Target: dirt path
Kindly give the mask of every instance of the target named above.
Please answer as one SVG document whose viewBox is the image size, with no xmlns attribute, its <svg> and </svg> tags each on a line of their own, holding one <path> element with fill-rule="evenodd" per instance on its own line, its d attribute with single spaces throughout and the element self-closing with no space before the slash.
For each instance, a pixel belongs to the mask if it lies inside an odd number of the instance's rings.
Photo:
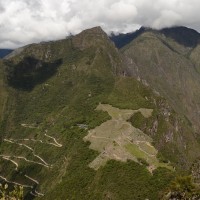
<svg viewBox="0 0 200 200">
<path fill-rule="evenodd" d="M 20 184 L 20 183 L 12 181 L 8 181 L 7 178 L 6 178 L 2 176 L 0 176 L 0 178 L 6 181 L 6 182 L 21 186 L 29 188 L 33 188 L 33 186 Z M 12 158 L 11 160 L 9 156 L 0 155 L 1 158 L 2 156 L 2 158 L 11 162 L 16 166 L 15 170 L 18 170 L 18 163 L 12 160 Z M 25 174 L 24 177 L 30 180 L 36 184 L 39 185 L 39 181 Z M 45 194 L 40 193 L 36 191 L 35 192 L 34 190 L 35 194 L 31 191 L 32 192 L 34 196 L 42 196 Z"/>
<path fill-rule="evenodd" d="M 114 140 L 110 138 L 97 136 L 92 135 L 89 137 L 99 139 L 104 139 L 113 141 Z"/>
<path fill-rule="evenodd" d="M 15 166 L 15 170 L 18 170 L 18 165 L 19 167 L 18 163 L 11 159 L 9 158 L 11 157 L 7 156 L 0 155 L 1 158 L 2 156 L 2 159 L 7 160 L 14 164 Z"/>
<path fill-rule="evenodd" d="M 6 180 L 8 179 L 0 175 L 0 178 L 7 182 L 8 183 L 10 183 L 16 185 L 21 186 L 25 188 L 33 188 L 33 186 L 28 185 L 24 185 L 17 182 Z"/>
<path fill-rule="evenodd" d="M 49 168 L 49 166 L 42 163 L 37 162 L 30 160 L 29 160 L 26 158 L 22 156 L 11 156 L 18 159 L 26 160 L 25 161 L 27 162 L 36 164 L 41 165 L 47 168 Z"/>
<path fill-rule="evenodd" d="M 34 125 L 25 124 L 21 124 L 22 127 L 34 129 L 38 127 L 32 126 Z"/>
<path fill-rule="evenodd" d="M 49 142 L 43 142 L 42 140 L 28 139 L 4 139 L 5 142 L 14 143 L 22 146 L 26 146 L 25 147 L 30 149 L 31 151 L 31 147 L 29 147 L 25 144 L 18 143 L 17 141 L 22 141 L 26 142 L 30 141 L 34 142 L 38 142 L 42 144 L 47 144 L 52 145 L 56 147 L 60 147 L 58 148 L 62 147 L 62 144 L 58 143 L 59 142 L 55 139 L 57 138 L 51 137 L 53 136 L 48 135 L 45 133 L 44 135 L 49 138 L 53 140 L 54 142 L 55 143 Z"/>
<path fill-rule="evenodd" d="M 38 155 L 36 155 L 33 151 L 33 155 L 43 162 L 46 166 L 50 166 L 47 162 Z"/>
<path fill-rule="evenodd" d="M 36 190 L 34 191 L 37 196 L 44 196 L 44 194 L 39 192 Z"/>
<path fill-rule="evenodd" d="M 14 144 L 14 142 L 13 141 L 8 139 L 4 139 L 3 141 Z"/>
<path fill-rule="evenodd" d="M 21 186 L 24 188 L 28 188 L 33 189 L 33 186 L 29 185 L 20 184 L 20 183 L 12 181 L 6 180 L 8 179 L 2 176 L 0 176 L 0 180 L 1 179 L 8 183 L 16 185 Z M 36 190 L 32 191 L 31 190 L 30 194 L 36 197 L 40 197 L 45 195 L 44 194 L 39 192 Z M 25 177 L 31 180 L 37 184 L 39 184 L 37 180 L 33 179 L 30 177 L 26 175 L 25 176 Z"/>
<path fill-rule="evenodd" d="M 9 139 L 5 139 L 2 141 L 6 142 L 19 145 L 20 146 L 24 146 L 24 147 L 29 149 L 29 150 L 33 151 L 33 149 L 25 144 L 15 142 L 15 140 Z"/>
<path fill-rule="evenodd" d="M 50 144 L 58 147 L 62 147 L 62 144 L 58 143 L 56 139 L 53 137 L 49 135 L 48 135 L 45 133 L 44 135 L 47 137 L 52 139 L 55 143 L 48 143 Z"/>
<path fill-rule="evenodd" d="M 8 142 L 14 144 L 18 144 L 16 145 L 22 146 L 26 148 L 32 152 L 33 156 L 39 159 L 44 165 L 49 166 L 50 166 L 45 160 L 38 155 L 34 153 L 34 149 L 27 145 L 26 144 L 18 143 L 12 140 L 4 139 L 5 142 Z"/>
<path fill-rule="evenodd" d="M 34 152 L 34 147 L 32 147 L 26 144 L 28 142 L 34 143 L 38 143 L 46 145 L 46 144 L 49 145 L 59 148 L 61 148 L 63 145 L 58 142 L 56 138 L 47 134 L 47 130 L 46 133 L 43 135 L 50 141 L 47 141 L 47 139 L 42 140 L 30 139 L 26 138 L 22 139 L 3 139 L 3 141 L 14 145 L 18 145 L 21 147 L 23 147 L 32 153 L 32 155 L 39 161 L 36 161 L 30 160 L 23 156 L 9 155 L 0 155 L 0 157 L 4 160 L 10 161 L 11 163 L 15 165 L 15 170 L 18 170 L 19 166 L 18 162 L 14 161 L 17 159 L 17 161 L 20 160 L 22 160 L 26 162 L 38 165 L 40 165 L 46 168 L 50 168 L 53 166 L 49 164 L 48 164 L 46 160 Z M 33 191 L 33 188 L 36 188 L 31 185 L 24 185 L 17 182 L 8 180 L 6 177 L 2 176 L 0 176 L 0 180 L 1 179 L 8 183 L 24 187 L 24 188 L 28 188 L 32 189 L 30 192 L 30 194 L 36 197 L 40 197 L 45 195 L 44 194 L 39 192 L 36 190 L 34 189 Z M 38 185 L 40 184 L 39 181 L 34 178 L 29 176 L 30 175 L 25 174 L 24 177 L 29 180 L 33 182 L 34 184 Z M 21 124 L 21 126 L 28 128 L 38 128 L 31 125 L 25 124 Z"/>
<path fill-rule="evenodd" d="M 7 156 L 0 155 L 1 158 L 2 156 L 2 159 L 7 160 L 11 162 L 16 166 L 15 170 L 18 170 L 19 165 L 18 164 L 18 163 L 11 159 L 9 158 L 11 157 Z M 24 176 L 34 182 L 39 185 L 39 182 L 36 180 L 27 175 L 24 175 Z"/>
<path fill-rule="evenodd" d="M 30 180 L 38 185 L 39 185 L 39 182 L 35 179 L 34 179 L 27 175 L 23 175 Z"/>
</svg>

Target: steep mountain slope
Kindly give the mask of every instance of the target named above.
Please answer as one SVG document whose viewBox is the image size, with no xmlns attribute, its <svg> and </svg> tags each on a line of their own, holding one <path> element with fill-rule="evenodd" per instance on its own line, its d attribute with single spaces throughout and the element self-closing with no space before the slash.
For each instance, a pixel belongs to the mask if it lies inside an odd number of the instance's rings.
<svg viewBox="0 0 200 200">
<path fill-rule="evenodd" d="M 195 68 L 199 74 L 200 72 L 200 61 L 199 57 L 200 53 L 200 44 L 196 46 L 191 52 L 189 57 L 190 59 L 193 63 L 195 67 Z"/>
<path fill-rule="evenodd" d="M 113 32 L 110 36 L 110 39 L 114 42 L 117 48 L 121 48 L 128 44 L 129 43 L 143 33 L 148 29 L 144 27 L 139 28 L 141 29 L 135 31 L 135 32 L 125 34 L 121 34 L 115 35 Z"/>
<path fill-rule="evenodd" d="M 196 129 L 197 132 L 199 132 L 199 123 L 200 115 L 199 113 L 200 109 L 199 105 L 200 93 L 200 75 L 198 72 L 199 61 L 198 54 L 198 45 L 194 49 L 181 45 L 174 40 L 158 32 L 152 31 L 147 31 L 141 35 L 136 39 L 122 49 L 122 51 L 126 58 L 125 59 L 127 63 L 128 67 L 128 73 L 132 75 L 138 79 L 142 79 L 146 80 L 148 84 L 154 88 L 162 95 L 166 98 L 172 103 L 173 107 L 176 111 L 185 115 L 189 119 Z"/>
<path fill-rule="evenodd" d="M 2 181 L 6 181 L 10 183 L 21 184 L 25 187 L 26 199 L 38 198 L 45 199 L 89 199 L 93 200 L 108 199 L 158 199 L 161 191 L 165 189 L 171 180 L 180 172 L 189 173 L 191 165 L 200 155 L 200 146 L 197 140 L 193 129 L 184 116 L 176 114 L 169 103 L 155 92 L 132 77 L 125 76 L 126 69 L 120 53 L 101 28 L 96 27 L 64 40 L 46 43 L 29 45 L 13 53 L 6 59 L 1 62 L 0 73 L 0 101 L 1 121 L 0 132 L 1 136 L 0 155 L 0 177 Z"/>
</svg>

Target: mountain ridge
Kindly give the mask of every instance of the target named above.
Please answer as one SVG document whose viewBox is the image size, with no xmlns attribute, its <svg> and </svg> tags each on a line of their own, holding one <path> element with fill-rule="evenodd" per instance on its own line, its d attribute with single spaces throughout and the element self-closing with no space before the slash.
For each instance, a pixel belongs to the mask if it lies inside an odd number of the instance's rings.
<svg viewBox="0 0 200 200">
<path fill-rule="evenodd" d="M 198 94 L 198 89 L 199 74 L 196 69 L 198 66 L 198 64 L 195 66 L 193 62 L 190 58 L 191 48 L 185 47 L 182 45 L 180 45 L 173 40 L 169 40 L 169 39 L 155 32 L 148 32 L 144 33 L 134 41 L 134 40 L 121 50 L 124 52 L 128 62 L 133 62 L 132 67 L 128 68 L 135 71 L 129 72 L 136 77 L 139 77 L 146 80 L 152 86 L 160 92 L 167 98 L 171 101 L 173 100 L 169 98 L 172 98 L 178 102 L 173 102 L 174 108 L 178 108 L 178 106 L 182 105 L 182 113 L 189 117 L 194 123 L 194 125 L 198 126 L 198 120 L 194 121 L 198 115 L 193 114 L 192 110 L 198 110 L 197 106 L 198 104 L 198 97 L 194 97 Z M 187 100 L 179 96 L 179 98 L 174 92 L 176 91 L 188 98 Z M 179 102 L 184 100 L 189 101 L 187 102 L 180 104 Z M 192 100 L 197 102 L 192 104 L 190 98 L 194 98 Z M 160 82 L 157 85 L 155 77 Z M 194 86 L 188 85 L 189 82 Z M 189 111 L 183 110 L 185 109 L 190 109 Z M 134 57 L 136 59 L 131 59 Z M 182 75 L 179 73 L 184 73 Z M 191 86 L 193 90 L 190 89 Z M 131 64 L 127 64 L 127 66 Z M 187 81 L 188 83 L 184 83 Z M 195 50 L 198 46 L 196 48 L 194 47 Z M 192 91 L 195 90 L 196 92 Z"/>
<path fill-rule="evenodd" d="M 172 26 L 174 27 L 159 29 L 155 29 L 147 27 L 142 27 L 136 31 L 124 34 L 120 34 L 116 35 L 115 34 L 111 34 L 110 38 L 115 44 L 118 48 L 122 48 L 123 47 L 135 39 L 142 34 L 146 32 L 153 32 L 158 34 L 159 33 L 165 35 L 165 36 L 174 40 L 181 45 L 183 45 L 186 47 L 194 48 L 195 47 L 199 44 L 200 40 L 200 33 L 193 29 L 187 27 L 181 26 Z"/>
<path fill-rule="evenodd" d="M 25 189 L 26 199 L 33 199 L 35 194 L 37 199 L 96 199 L 134 199 L 159 199 L 159 194 L 168 186 L 169 182 L 175 178 L 176 174 L 190 173 L 192 164 L 200 155 L 200 146 L 194 131 L 189 121 L 182 115 L 173 109 L 170 102 L 166 100 L 143 81 L 136 80 L 139 77 L 132 77 L 125 64 L 123 55 L 108 38 L 101 28 L 97 28 L 86 30 L 79 34 L 63 40 L 52 42 L 29 45 L 16 54 L 1 61 L 0 74 L 0 92 L 0 108 L 2 121 L 0 125 L 1 141 L 0 149 L 1 155 L 0 164 L 1 179 L 34 187 L 26 190 Z M 119 131 L 126 130 L 124 125 L 131 124 L 142 142 L 143 133 L 148 139 L 149 145 L 139 144 L 137 140 L 121 140 L 128 142 L 125 147 L 134 157 L 134 161 L 121 162 L 114 153 L 112 159 L 95 171 L 90 165 L 102 152 L 98 151 L 102 144 L 107 144 L 107 139 L 112 147 L 118 149 L 117 143 L 126 133 L 120 133 L 118 138 L 107 137 L 94 140 L 93 134 L 90 138 L 94 143 L 83 140 L 89 133 L 111 119 L 109 115 L 102 110 L 95 110 L 99 104 L 114 106 L 113 116 L 118 116 L 124 109 L 139 110 L 152 110 L 152 115 L 147 118 L 139 112 L 132 115 L 128 122 L 123 122 Z M 158 150 L 157 159 L 172 166 L 176 171 L 161 167 L 151 171 L 147 170 L 149 157 L 145 155 L 145 151 L 154 151 Z M 112 134 L 112 127 L 103 129 L 106 135 Z M 105 154 L 110 152 L 110 146 L 105 146 Z M 26 83 L 34 82 L 31 86 Z M 20 86 L 29 86 L 25 89 Z M 91 143 L 94 148 L 90 148 Z M 61 62 L 56 63 L 57 59 Z"/>
</svg>

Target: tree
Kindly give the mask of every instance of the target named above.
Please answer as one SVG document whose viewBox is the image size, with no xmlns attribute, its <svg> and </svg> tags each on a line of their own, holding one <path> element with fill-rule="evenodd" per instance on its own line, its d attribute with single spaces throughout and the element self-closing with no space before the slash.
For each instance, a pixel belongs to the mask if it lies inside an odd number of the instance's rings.
<svg viewBox="0 0 200 200">
<path fill-rule="evenodd" d="M 3 184 L 5 185 L 0 184 L 0 200 L 23 200 L 23 188 L 24 187 L 15 185 L 13 190 L 10 191 L 9 188 L 8 184 Z"/>
<path fill-rule="evenodd" d="M 166 189 L 165 193 L 161 199 L 164 200 L 174 200 L 172 199 L 181 200 L 199 200 L 200 198 L 200 186 L 194 182 L 191 176 L 184 176 L 182 177 L 178 177 L 173 181 L 171 183 L 167 189 Z"/>
</svg>

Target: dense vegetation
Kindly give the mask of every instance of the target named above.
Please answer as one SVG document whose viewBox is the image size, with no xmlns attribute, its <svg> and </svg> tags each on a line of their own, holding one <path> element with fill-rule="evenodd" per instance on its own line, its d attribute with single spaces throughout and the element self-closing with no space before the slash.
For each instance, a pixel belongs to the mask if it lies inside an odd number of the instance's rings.
<svg viewBox="0 0 200 200">
<path fill-rule="evenodd" d="M 27 144 L 48 163 L 54 165 L 49 168 L 22 160 L 14 160 L 19 162 L 18 170 L 14 170 L 13 163 L 0 159 L 0 171 L 7 179 L 25 184 L 32 185 L 38 190 L 46 194 L 40 199 L 83 199 L 100 199 L 130 199 L 141 200 L 146 198 L 154 200 L 159 198 L 159 194 L 180 171 L 188 172 L 191 163 L 199 152 L 198 145 L 195 141 L 191 126 L 185 122 L 183 117 L 177 115 L 164 99 L 157 95 L 149 88 L 132 78 L 122 76 L 123 67 L 119 53 L 104 33 L 99 28 L 87 31 L 66 41 L 29 46 L 22 53 L 11 58 L 2 66 L 5 71 L 1 77 L 4 81 L 1 87 L 5 90 L 7 95 L 0 95 L 3 111 L 0 132 L 2 138 L 1 142 L 0 153 L 13 156 L 23 156 L 31 160 L 35 159 L 31 151 L 25 147 L 3 141 L 5 138 L 20 139 L 26 138 L 45 141 L 44 133 L 54 136 L 62 144 L 62 148 L 55 148 L 46 144 L 31 142 Z M 100 102 L 107 103 L 119 108 L 137 109 L 142 108 L 150 108 L 154 110 L 152 118 L 147 122 L 139 115 L 131 120 L 132 124 L 141 129 L 153 138 L 156 148 L 161 152 L 162 158 L 170 162 L 177 170 L 176 172 L 160 167 L 151 174 L 144 164 L 129 161 L 125 163 L 113 160 L 97 171 L 92 169 L 87 166 L 99 153 L 89 149 L 89 143 L 83 141 L 83 137 L 87 134 L 88 130 L 96 127 L 110 118 L 106 112 L 94 110 Z M 193 145 L 196 149 L 189 151 L 185 150 L 179 142 L 182 136 L 182 141 Z M 166 143 L 166 136 L 169 130 L 174 132 L 174 139 Z M 39 185 L 23 177 L 27 174 L 37 180 Z M 27 188 L 25 199 L 33 198 Z M 155 125 L 157 119 L 158 126 L 155 130 L 150 131 Z M 181 131 L 176 131 L 175 120 Z M 26 84 L 27 79 L 31 81 L 31 85 Z M 170 118 L 164 114 L 170 112 Z M 63 62 L 56 63 L 59 58 Z M 17 73 L 17 84 L 15 77 Z M 84 125 L 82 129 L 80 124 Z"/>
<path fill-rule="evenodd" d="M 21 200 L 25 199 L 23 197 L 23 187 L 17 186 L 15 185 L 13 189 L 10 189 L 8 185 L 9 184 L 3 184 L 5 185 L 0 184 L 0 200 Z"/>
<path fill-rule="evenodd" d="M 163 194 L 162 200 L 166 200 L 177 199 L 177 200 L 188 199 L 198 200 L 200 197 L 200 188 L 198 184 L 194 183 L 194 180 L 189 176 L 186 176 L 182 177 L 178 177 L 170 183 L 166 190 L 164 196 Z"/>
</svg>

